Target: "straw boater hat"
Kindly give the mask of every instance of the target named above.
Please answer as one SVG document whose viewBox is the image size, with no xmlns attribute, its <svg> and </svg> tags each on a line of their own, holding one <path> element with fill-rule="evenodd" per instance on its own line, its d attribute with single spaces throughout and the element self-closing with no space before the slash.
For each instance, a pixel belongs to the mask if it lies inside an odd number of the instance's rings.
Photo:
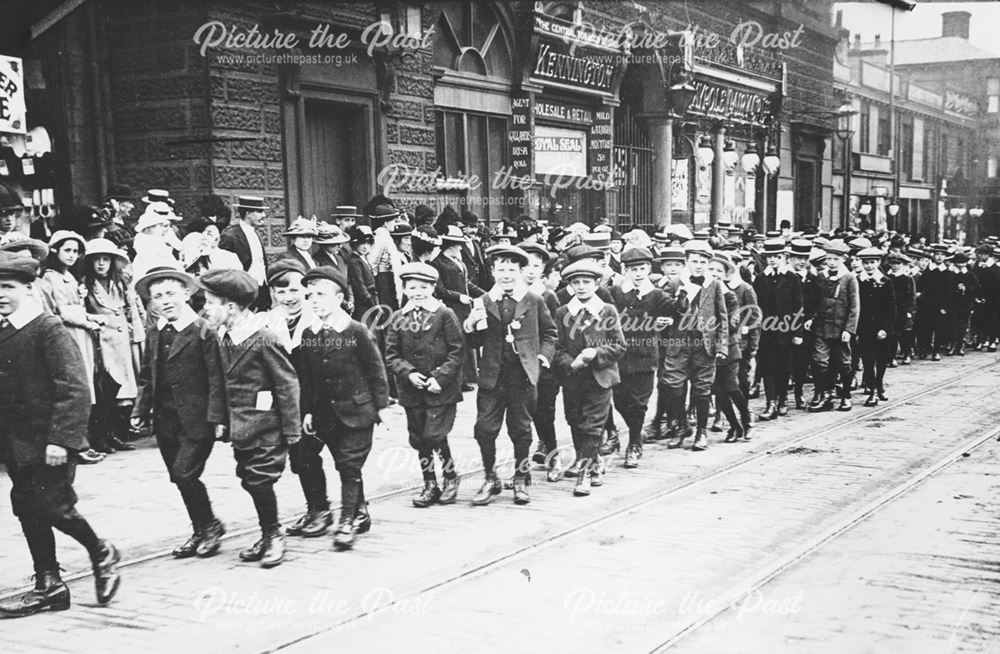
<svg viewBox="0 0 1000 654">
<path fill-rule="evenodd" d="M 173 205 L 174 201 L 170 196 L 169 191 L 160 189 L 149 189 L 146 194 L 142 199 L 142 201 L 148 204 L 157 203 L 164 203 L 169 205 Z"/>
<path fill-rule="evenodd" d="M 331 218 L 335 220 L 341 218 L 359 218 L 361 217 L 356 206 L 352 205 L 338 205 L 330 215 Z"/>
<path fill-rule="evenodd" d="M 239 209 L 239 208 L 258 211 L 267 211 L 268 208 L 263 197 L 253 196 L 238 196 L 236 203 L 232 206 Z"/>
</svg>

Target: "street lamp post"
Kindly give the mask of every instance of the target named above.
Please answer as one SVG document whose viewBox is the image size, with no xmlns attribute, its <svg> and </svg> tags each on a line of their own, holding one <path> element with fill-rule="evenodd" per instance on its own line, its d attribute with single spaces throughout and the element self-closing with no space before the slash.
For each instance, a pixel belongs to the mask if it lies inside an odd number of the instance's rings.
<svg viewBox="0 0 1000 654">
<path fill-rule="evenodd" d="M 843 194 L 842 221 L 842 228 L 847 229 L 850 221 L 850 203 L 852 176 L 852 141 L 854 133 L 854 118 L 858 113 L 850 102 L 846 99 L 836 112 L 837 118 L 837 124 L 836 135 L 844 142 L 845 162 L 845 178 Z"/>
<path fill-rule="evenodd" d="M 671 80 L 674 64 L 666 72 L 667 81 L 673 83 L 664 90 L 667 109 L 667 114 L 651 122 L 651 136 L 654 142 L 660 144 L 659 159 L 656 163 L 654 174 L 654 183 L 660 192 L 654 193 L 654 212 L 660 225 L 672 223 L 673 157 L 673 126 L 674 120 L 683 116 L 693 100 L 696 90 L 686 72 L 682 70 L 675 80 Z"/>
</svg>

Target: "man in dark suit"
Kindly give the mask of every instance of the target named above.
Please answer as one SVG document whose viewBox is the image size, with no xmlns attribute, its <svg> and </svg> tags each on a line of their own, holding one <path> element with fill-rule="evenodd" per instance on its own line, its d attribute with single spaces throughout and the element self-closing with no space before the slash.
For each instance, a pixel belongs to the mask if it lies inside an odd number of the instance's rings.
<svg viewBox="0 0 1000 654">
<path fill-rule="evenodd" d="M 460 228 L 451 224 L 441 236 L 442 244 L 440 254 L 429 263 L 439 272 L 439 280 L 435 294 L 447 307 L 453 311 L 460 322 L 464 321 L 469 315 L 473 299 L 483 295 L 485 291 L 472 282 L 469 272 L 462 259 L 462 252 L 467 242 Z M 475 378 L 477 366 L 475 347 L 467 347 L 465 358 L 464 379 L 468 381 L 463 386 L 463 391 L 472 390 L 471 380 Z"/>
<path fill-rule="evenodd" d="M 289 446 L 298 442 L 301 435 L 299 408 L 299 382 L 280 338 L 261 325 L 249 308 L 256 295 L 256 280 L 244 271 L 214 270 L 203 274 L 195 283 L 205 291 L 206 304 L 212 323 L 220 325 L 222 345 L 220 352 L 228 409 L 228 428 L 241 484 L 253 499 L 262 535 L 256 543 L 240 552 L 240 560 L 258 562 L 265 568 L 278 566 L 284 559 L 284 536 L 281 530 L 276 499 L 273 487 L 284 471 Z"/>
<path fill-rule="evenodd" d="M 363 491 L 362 468 L 371 449 L 374 424 L 383 420 L 383 413 L 388 404 L 388 389 L 385 368 L 374 338 L 366 326 L 352 318 L 341 306 L 349 282 L 340 272 L 330 267 L 320 267 L 308 273 L 304 279 L 317 320 L 306 332 L 294 356 L 302 390 L 302 429 L 306 436 L 297 447 L 295 462 L 310 513 L 319 512 L 324 515 L 322 522 L 329 526 L 329 503 L 326 497 L 326 481 L 319 455 L 324 445 L 331 450 L 341 482 L 341 508 L 339 525 L 333 542 L 336 549 L 345 550 L 353 547 L 356 533 L 367 531 L 371 524 Z"/>
<path fill-rule="evenodd" d="M 181 271 L 169 268 L 154 268 L 136 283 L 137 291 L 155 307 L 160 317 L 154 327 L 148 330 L 143 360 L 139 375 L 139 390 L 132 416 L 132 426 L 138 430 L 152 417 L 152 431 L 173 483 L 177 486 L 193 525 L 193 535 L 171 553 L 178 558 L 207 557 L 218 551 L 225 528 L 214 514 L 206 488 L 200 479 L 216 438 L 223 437 L 226 407 L 218 340 L 206 320 L 198 317 L 188 303 L 194 284 L 193 278 Z"/>
<path fill-rule="evenodd" d="M 503 489 L 494 469 L 496 460 L 496 442 L 505 414 L 508 434 L 514 446 L 515 467 L 514 476 L 514 500 L 518 505 L 530 502 L 526 487 L 530 483 L 528 474 L 529 452 L 532 439 L 531 418 L 537 395 L 537 385 L 540 368 L 550 366 L 554 355 L 557 330 L 543 298 L 527 290 L 520 271 L 528 263 L 527 254 L 514 246 L 494 246 L 487 251 L 496 285 L 469 314 L 463 325 L 472 347 L 483 347 L 478 376 L 477 417 L 474 431 L 480 450 L 486 477 L 484 484 L 473 500 L 474 505 L 485 505 Z"/>
<path fill-rule="evenodd" d="M 270 309 L 270 296 L 265 285 L 267 260 L 264 244 L 255 228 L 259 226 L 266 217 L 267 207 L 263 197 L 239 196 L 235 206 L 238 215 L 236 220 L 221 233 L 219 247 L 237 254 L 244 270 L 258 283 L 258 293 L 254 303 L 254 308 L 260 310 Z"/>
<path fill-rule="evenodd" d="M 6 461 L 11 482 L 11 507 L 19 520 L 34 563 L 35 587 L 29 592 L 0 601 L 0 618 L 22 617 L 46 610 L 66 610 L 70 604 L 70 592 L 60 577 L 53 527 L 73 538 L 87 549 L 93 566 L 98 604 L 107 604 L 116 593 L 120 581 L 116 567 L 121 555 L 110 542 L 100 539 L 86 519 L 77 512 L 73 485 L 76 453 L 87 448 L 86 433 L 91 398 L 80 351 L 59 318 L 45 312 L 33 298 L 32 286 L 36 277 L 37 264 L 29 255 L 0 252 L 0 448 Z"/>
<path fill-rule="evenodd" d="M 476 214 L 468 211 L 463 211 L 461 215 L 461 229 L 466 241 L 462 249 L 462 257 L 469 275 L 469 280 L 479 287 L 485 289 L 491 288 L 493 284 L 490 268 L 486 260 L 483 247 L 479 240 L 478 234 L 480 219 Z"/>
</svg>

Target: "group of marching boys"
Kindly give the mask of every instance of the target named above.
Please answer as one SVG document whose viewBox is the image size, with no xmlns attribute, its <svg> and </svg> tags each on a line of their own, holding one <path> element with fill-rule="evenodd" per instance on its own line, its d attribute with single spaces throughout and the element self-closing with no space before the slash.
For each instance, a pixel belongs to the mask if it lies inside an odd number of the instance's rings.
<svg viewBox="0 0 1000 654">
<path fill-rule="evenodd" d="M 405 411 L 408 437 L 425 480 L 413 506 L 455 503 L 460 479 L 449 443 L 463 391 L 476 384 L 475 436 L 486 476 L 470 503 L 482 506 L 509 487 L 515 504 L 529 504 L 533 468 L 551 482 L 574 479 L 573 495 L 586 496 L 604 483 L 606 464 L 621 447 L 615 412 L 628 431 L 622 465 L 637 468 L 647 442 L 668 440 L 667 447 L 703 451 L 725 421 L 727 442 L 749 441 L 756 419 L 771 421 L 787 415 L 791 407 L 807 411 L 851 410 L 856 370 L 861 370 L 866 407 L 885 401 L 885 369 L 942 353 L 963 355 L 971 323 L 973 346 L 996 351 L 1000 280 L 994 242 L 979 246 L 974 266 L 965 251 L 944 244 L 906 250 L 904 243 L 772 233 L 757 238 L 700 233 L 669 225 L 653 235 L 564 229 L 535 230 L 520 240 L 514 230 L 482 253 L 492 287 L 458 294 L 443 285 L 441 266 L 411 254 L 392 270 L 401 291 L 400 306 L 375 328 L 349 311 L 350 281 L 335 265 L 308 266 L 293 258 L 278 259 L 265 272 L 273 309 L 255 313 L 261 283 L 245 270 L 221 269 L 194 276 L 176 266 L 153 267 L 134 284 L 158 318 L 149 326 L 132 421 L 136 429 L 149 425 L 193 524 L 193 535 L 172 552 L 179 558 L 212 556 L 225 532 L 200 478 L 216 441 L 232 441 L 239 477 L 256 510 L 262 536 L 238 556 L 271 568 L 284 560 L 284 535 L 317 537 L 334 526 L 321 452 L 330 449 L 341 481 L 340 510 L 333 543 L 347 550 L 372 526 L 361 473 L 372 446 L 373 429 L 395 400 Z M 81 526 L 71 502 L 65 501 L 45 531 L 21 510 L 40 581 L 18 606 L 0 606 L 6 616 L 68 607 L 68 596 L 48 546 L 52 526 L 81 532 L 107 587 L 118 583 L 110 568 L 113 549 Z M 58 322 L 31 308 L 35 269 L 21 255 L 0 252 L 0 329 L 25 330 L 41 319 L 38 337 L 60 344 Z M 56 412 L 83 412 L 79 379 L 64 376 L 59 360 L 29 361 L 34 344 L 18 340 L 17 366 L 34 366 L 50 377 Z M 273 487 L 289 461 L 301 484 L 307 511 L 284 531 Z M 496 440 L 504 424 L 513 446 L 513 478 L 498 477 Z M 46 503 L 30 486 L 53 482 L 14 475 L 15 495 L 27 487 L 24 506 Z M 36 455 L 63 465 L 78 443 L 67 441 Z M 571 442 L 557 442 L 556 405 L 560 393 Z M 471 244 L 476 235 L 449 228 L 446 246 Z M 755 419 L 748 405 L 763 385 L 765 408 Z M 57 487 L 71 493 L 72 463 Z M 205 298 L 200 315 L 189 303 L 196 292 Z M 808 403 L 804 391 L 810 381 L 814 391 Z"/>
</svg>

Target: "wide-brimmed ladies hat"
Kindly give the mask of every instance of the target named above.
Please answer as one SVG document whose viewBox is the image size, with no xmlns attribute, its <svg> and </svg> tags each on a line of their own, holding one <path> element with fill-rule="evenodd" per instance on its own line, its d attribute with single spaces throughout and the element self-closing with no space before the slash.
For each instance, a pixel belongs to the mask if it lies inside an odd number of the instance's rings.
<svg viewBox="0 0 1000 654">
<path fill-rule="evenodd" d="M 283 232 L 283 236 L 292 238 L 299 237 L 316 237 L 318 234 L 317 226 L 314 221 L 301 217 L 299 217 L 292 222 L 287 231 Z"/>
<path fill-rule="evenodd" d="M 326 223 L 318 224 L 317 235 L 314 239 L 314 243 L 318 245 L 337 245 L 349 242 L 349 238 L 339 226 Z"/>
<path fill-rule="evenodd" d="M 155 203 L 148 206 L 144 212 L 140 216 L 135 228 L 137 233 L 140 233 L 146 229 L 158 225 L 169 225 L 172 221 L 170 215 L 172 211 L 164 213 L 163 208 L 169 209 L 169 206 L 162 203 Z"/>
<path fill-rule="evenodd" d="M 118 258 L 126 263 L 129 261 L 127 253 L 116 246 L 116 244 L 110 240 L 105 238 L 95 238 L 86 242 L 86 256 L 89 257 L 104 255 Z"/>
<path fill-rule="evenodd" d="M 467 242 L 461 229 L 455 225 L 449 225 L 446 231 L 440 235 L 443 245 L 447 246 L 457 244 L 463 244 Z"/>
<path fill-rule="evenodd" d="M 58 250 L 63 243 L 68 240 L 75 240 L 79 245 L 81 256 L 86 252 L 86 245 L 85 241 L 81 235 L 75 232 L 68 230 L 57 230 L 50 238 L 48 245 L 50 250 Z"/>
</svg>

